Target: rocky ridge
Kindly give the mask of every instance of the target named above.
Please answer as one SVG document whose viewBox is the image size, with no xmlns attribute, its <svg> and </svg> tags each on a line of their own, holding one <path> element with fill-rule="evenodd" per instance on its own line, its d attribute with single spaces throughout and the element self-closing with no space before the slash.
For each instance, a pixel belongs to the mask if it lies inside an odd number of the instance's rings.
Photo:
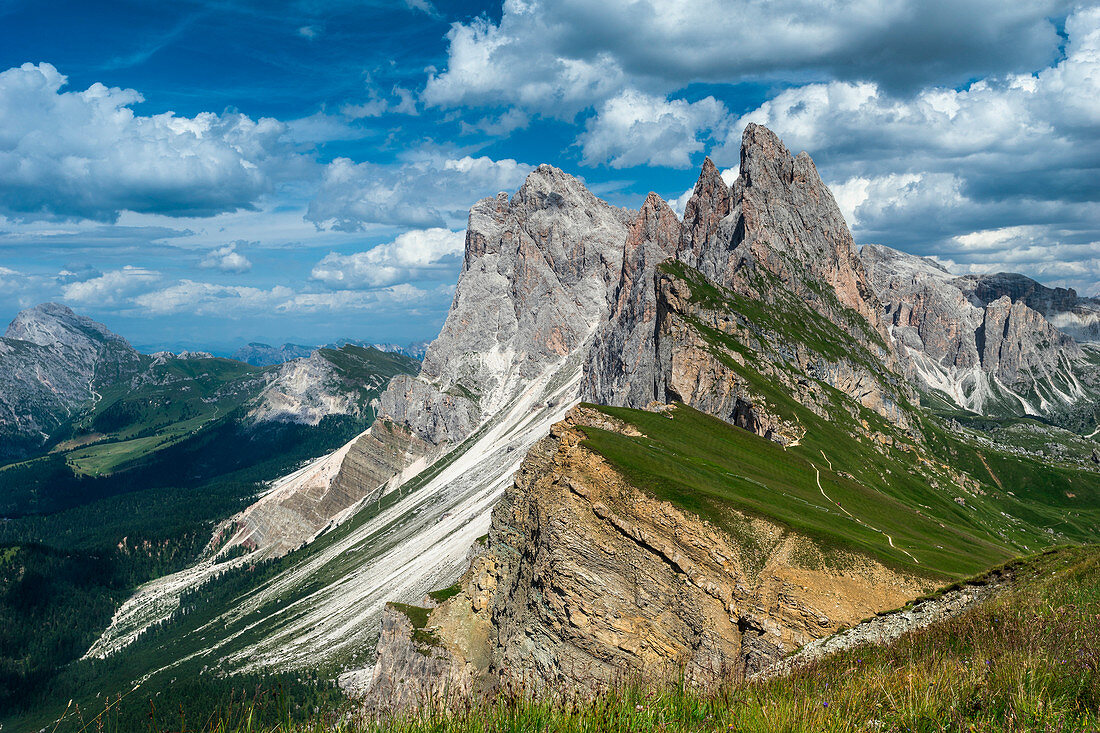
<svg viewBox="0 0 1100 733">
<path fill-rule="evenodd" d="M 896 372 L 898 366 L 880 314 L 881 309 L 835 202 L 807 155 L 792 156 L 774 134 L 762 127 L 750 124 L 743 135 L 740 173 L 729 187 L 708 158 L 685 209 L 682 225 L 656 195 L 648 197 L 628 237 L 615 303 L 588 360 L 584 397 L 597 403 L 641 408 L 652 402 L 680 401 L 782 443 L 797 442 L 802 427 L 783 420 L 746 371 L 784 382 L 797 399 L 819 414 L 827 413 L 829 399 L 808 385 L 818 378 L 904 428 L 908 422 L 905 406 L 913 397 Z M 815 341 L 806 338 L 807 320 L 819 333 Z M 850 342 L 848 351 L 830 347 L 837 342 Z M 779 317 L 760 317 L 770 310 Z"/>
<path fill-rule="evenodd" d="M 377 398 L 395 375 L 413 371 L 416 367 L 416 361 L 395 353 L 387 353 L 376 349 L 347 345 L 339 349 L 317 349 L 306 358 L 294 359 L 281 364 L 248 413 L 248 419 L 254 422 L 290 422 L 315 426 L 324 418 L 331 415 L 342 415 L 364 420 L 372 418 L 377 407 Z"/>
<path fill-rule="evenodd" d="M 768 679 L 787 675 L 812 662 L 831 654 L 865 645 L 880 645 L 887 644 L 907 633 L 951 619 L 974 607 L 995 597 L 1006 588 L 1011 578 L 1007 573 L 995 573 L 976 582 L 971 582 L 930 598 L 921 599 L 902 608 L 867 619 L 854 626 L 827 637 L 809 642 L 794 653 L 753 675 L 757 679 Z"/>
<path fill-rule="evenodd" d="M 1096 388 L 1096 376 L 1080 346 L 1027 304 L 1027 293 L 1019 289 L 997 296 L 996 282 L 1021 284 L 1022 280 L 1013 276 L 956 278 L 938 263 L 877 245 L 865 245 L 860 253 L 884 308 L 884 313 L 907 374 L 919 387 L 940 392 L 960 406 L 979 413 L 1044 414 L 1070 406 Z"/>
<path fill-rule="evenodd" d="M 1095 342 L 1100 340 L 1100 298 L 1079 297 L 1073 288 L 1049 288 L 1026 276 L 1014 273 L 994 273 L 981 275 L 968 275 L 956 278 L 956 283 L 975 305 L 987 305 L 1005 296 L 1014 302 L 1023 302 L 1027 307 L 1040 313 L 1061 331 L 1079 342 Z"/>
</svg>

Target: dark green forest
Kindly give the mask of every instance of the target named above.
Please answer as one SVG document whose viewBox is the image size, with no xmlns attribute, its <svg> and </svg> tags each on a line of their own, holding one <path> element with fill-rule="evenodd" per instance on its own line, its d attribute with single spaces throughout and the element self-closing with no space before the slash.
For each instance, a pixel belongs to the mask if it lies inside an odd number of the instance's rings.
<svg viewBox="0 0 1100 733">
<path fill-rule="evenodd" d="M 0 471 L 0 495 L 7 518 L 0 521 L 0 706 L 0 719 L 34 708 L 59 690 L 55 682 L 96 674 L 101 663 L 75 663 L 108 624 L 116 608 L 141 583 L 185 567 L 196 559 L 210 539 L 212 525 L 245 507 L 262 488 L 263 482 L 284 474 L 309 459 L 337 447 L 365 428 L 364 422 L 341 416 L 328 416 L 316 427 L 290 424 L 249 428 L 231 417 L 186 441 L 149 455 L 147 460 L 126 471 L 102 477 L 76 476 L 58 455 Z M 229 701 L 233 693 L 244 694 L 241 680 L 223 690 L 216 680 L 204 680 L 199 685 L 214 688 L 212 699 Z"/>
</svg>

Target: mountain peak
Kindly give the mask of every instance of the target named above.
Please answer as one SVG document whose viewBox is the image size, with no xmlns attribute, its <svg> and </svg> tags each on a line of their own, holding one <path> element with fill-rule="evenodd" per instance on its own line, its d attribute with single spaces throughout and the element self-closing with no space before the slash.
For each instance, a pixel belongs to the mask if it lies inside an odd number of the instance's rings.
<svg viewBox="0 0 1100 733">
<path fill-rule="evenodd" d="M 740 155 L 740 178 L 746 187 L 757 187 L 788 186 L 798 178 L 817 178 L 816 170 L 808 154 L 801 153 L 797 161 L 774 132 L 763 126 L 751 123 L 743 131 Z M 796 171 L 803 174 L 796 176 Z M 805 175 L 812 172 L 812 176 Z"/>
<path fill-rule="evenodd" d="M 6 338 L 21 340 L 45 346 L 75 338 L 89 339 L 101 341 L 123 339 L 103 325 L 85 316 L 78 315 L 69 307 L 59 303 L 47 302 L 19 312 L 9 325 L 5 333 Z"/>
<path fill-rule="evenodd" d="M 678 254 L 679 258 L 695 268 L 706 251 L 714 249 L 716 243 L 715 236 L 719 222 L 730 213 L 732 195 L 715 164 L 708 156 L 704 162 L 691 196 L 685 207 L 683 219 L 683 226 Z"/>
</svg>

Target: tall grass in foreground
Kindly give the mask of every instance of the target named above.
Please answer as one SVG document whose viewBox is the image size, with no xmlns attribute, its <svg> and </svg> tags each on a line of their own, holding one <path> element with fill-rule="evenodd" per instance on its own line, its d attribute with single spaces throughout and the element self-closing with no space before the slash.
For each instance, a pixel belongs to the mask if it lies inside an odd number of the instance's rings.
<svg viewBox="0 0 1100 733">
<path fill-rule="evenodd" d="M 1017 569 L 1013 589 L 953 620 L 916 632 L 884 647 L 865 646 L 827 658 L 780 680 L 726 685 L 710 694 L 678 685 L 624 684 L 588 702 L 537 701 L 517 694 L 471 702 L 466 710 L 426 710 L 416 715 L 377 720 L 356 719 L 351 710 L 318 711 L 310 721 L 295 723 L 278 695 L 269 695 L 217 713 L 207 721 L 185 724 L 166 718 L 149 724 L 148 731 L 207 731 L 219 733 L 319 733 L 326 730 L 347 733 L 434 733 L 654 731 L 668 733 L 696 731 L 1100 731 L 1100 549 L 1072 548 L 1033 558 Z M 87 730 L 112 730 L 109 714 Z"/>
</svg>

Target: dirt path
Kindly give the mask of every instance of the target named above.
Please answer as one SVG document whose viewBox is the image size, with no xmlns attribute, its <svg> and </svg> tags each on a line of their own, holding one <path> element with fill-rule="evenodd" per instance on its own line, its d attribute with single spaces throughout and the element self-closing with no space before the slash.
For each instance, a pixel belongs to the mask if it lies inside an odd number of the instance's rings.
<svg viewBox="0 0 1100 733">
<path fill-rule="evenodd" d="M 886 533 L 882 530 L 872 526 L 852 514 L 841 505 L 826 494 L 823 489 L 820 479 L 820 472 L 816 465 L 811 463 L 814 467 L 816 476 L 816 480 L 819 490 L 824 497 L 846 515 L 855 521 L 871 530 L 878 532 L 887 538 L 888 543 L 891 548 L 899 550 L 911 558 L 915 563 L 920 564 L 918 560 L 908 551 L 895 545 L 892 536 Z M 822 450 L 820 451 L 824 460 L 828 463 L 830 470 L 833 470 L 831 462 Z"/>
<path fill-rule="evenodd" d="M 994 474 L 984 456 L 981 452 L 975 451 L 992 479 L 1001 490 L 1004 491 L 1004 487 L 998 477 Z"/>
</svg>

